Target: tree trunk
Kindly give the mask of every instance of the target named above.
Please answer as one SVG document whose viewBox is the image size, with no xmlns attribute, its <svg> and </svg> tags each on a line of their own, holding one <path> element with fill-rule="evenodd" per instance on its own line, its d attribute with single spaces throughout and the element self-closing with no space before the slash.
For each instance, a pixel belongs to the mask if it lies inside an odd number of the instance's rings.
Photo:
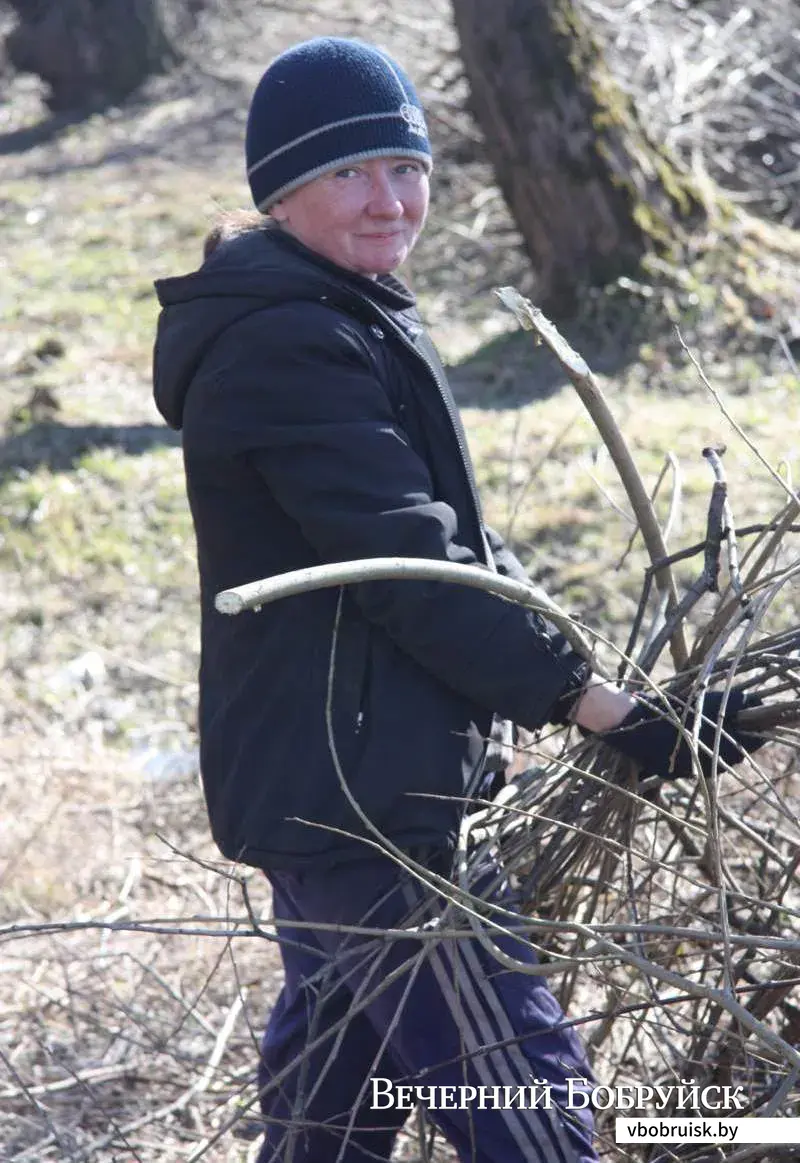
<svg viewBox="0 0 800 1163">
<path fill-rule="evenodd" d="M 49 104 L 55 111 L 118 102 L 130 94 L 152 73 L 161 71 L 178 58 L 166 34 L 160 0 L 9 0 L 18 18 L 18 25 L 9 35 L 6 44 L 9 60 L 19 70 L 38 74 L 50 87 Z"/>
<path fill-rule="evenodd" d="M 665 151 L 648 140 L 630 99 L 613 83 L 598 47 L 573 0 L 453 0 L 453 12 L 474 113 L 485 135 L 487 152 L 501 189 L 521 231 L 537 276 L 537 300 L 556 312 L 572 309 L 581 285 L 601 285 L 636 269 L 649 248 L 667 249 L 682 221 L 702 215 L 702 204 L 685 177 L 677 172 Z"/>
</svg>

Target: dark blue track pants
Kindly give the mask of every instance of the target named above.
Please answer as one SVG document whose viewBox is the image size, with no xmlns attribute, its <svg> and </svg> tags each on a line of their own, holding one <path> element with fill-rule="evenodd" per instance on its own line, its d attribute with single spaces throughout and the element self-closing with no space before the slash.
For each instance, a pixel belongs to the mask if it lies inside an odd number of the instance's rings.
<svg viewBox="0 0 800 1163">
<path fill-rule="evenodd" d="M 437 1088 L 427 1117 L 454 1147 L 463 1163 L 589 1163 L 594 1160 L 592 1117 L 587 1109 L 567 1109 L 568 1080 L 591 1077 L 580 1042 L 573 1029 L 556 1029 L 564 1017 L 544 978 L 508 968 L 475 936 L 447 936 L 444 930 L 469 928 L 465 914 L 386 859 L 377 859 L 323 874 L 270 874 L 286 979 L 264 1035 L 259 1081 L 266 1132 L 258 1163 L 360 1163 L 389 1160 L 396 1134 L 408 1117 L 408 1092 L 389 1091 L 390 1084 Z M 503 1108 L 500 1087 L 531 1087 L 535 1082 L 551 1104 L 533 1109 Z M 535 957 L 527 942 L 476 922 L 498 947 L 517 960 L 534 965 Z M 507 895 L 493 865 L 472 891 L 501 904 Z M 344 933 L 337 925 L 376 929 L 375 935 Z M 416 923 L 427 939 L 396 933 Z M 448 1086 L 476 1088 L 472 1091 L 442 1092 Z M 295 927 L 296 921 L 312 922 L 313 929 Z M 514 923 L 495 915 L 507 928 Z"/>
</svg>

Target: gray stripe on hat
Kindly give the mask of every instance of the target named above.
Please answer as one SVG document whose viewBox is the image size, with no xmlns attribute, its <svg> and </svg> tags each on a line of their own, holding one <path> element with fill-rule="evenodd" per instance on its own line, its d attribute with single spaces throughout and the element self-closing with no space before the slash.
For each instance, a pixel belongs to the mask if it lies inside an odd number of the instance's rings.
<svg viewBox="0 0 800 1163">
<path fill-rule="evenodd" d="M 380 120 L 388 118 L 404 120 L 400 111 L 384 111 L 386 112 L 363 114 L 327 123 L 298 137 L 279 147 L 249 167 L 246 175 L 250 177 L 263 166 L 278 156 L 314 137 L 336 128 L 361 122 Z"/>
<path fill-rule="evenodd" d="M 317 177 L 332 170 L 344 167 L 354 162 L 385 157 L 394 157 L 418 161 L 424 164 L 428 173 L 432 171 L 433 166 L 430 153 L 392 146 L 362 151 L 331 160 L 304 172 L 270 194 L 257 205 L 257 209 L 264 213 L 276 202 L 289 193 Z"/>
</svg>

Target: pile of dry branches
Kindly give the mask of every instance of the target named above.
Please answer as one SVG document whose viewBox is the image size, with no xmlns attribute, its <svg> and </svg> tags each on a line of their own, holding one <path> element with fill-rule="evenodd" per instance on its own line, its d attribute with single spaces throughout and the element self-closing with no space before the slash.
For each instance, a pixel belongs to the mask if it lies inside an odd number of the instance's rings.
<svg viewBox="0 0 800 1163">
<path fill-rule="evenodd" d="M 705 540 L 677 557 L 699 556 L 698 579 L 679 599 L 648 500 L 626 477 L 625 451 L 590 373 L 537 313 L 511 293 L 506 299 L 524 326 L 533 327 L 552 347 L 596 421 L 625 483 L 651 557 L 639 613 L 618 672 L 636 686 L 650 688 L 655 667 L 669 643 L 674 674 L 659 685 L 697 705 L 710 686 L 728 690 L 732 683 L 759 691 L 765 705 L 741 714 L 762 736 L 791 748 L 780 762 L 771 748 L 739 766 L 730 770 L 714 755 L 711 775 L 690 785 L 639 783 L 638 774 L 599 741 L 579 743 L 536 765 L 514 787 L 499 825 L 506 866 L 518 876 L 526 909 L 554 924 L 537 935 L 556 963 L 564 957 L 561 1001 L 585 1008 L 588 981 L 604 1000 L 588 1038 L 599 1075 L 612 1086 L 646 1076 L 667 1084 L 687 1078 L 700 1085 L 740 1085 L 747 1104 L 740 1113 L 771 1115 L 797 1113 L 800 1027 L 800 836 L 796 745 L 800 720 L 799 629 L 769 630 L 769 617 L 800 572 L 800 560 L 790 547 L 800 505 L 790 485 L 764 462 L 786 497 L 772 522 L 737 530 L 718 449 L 704 450 L 714 474 Z M 715 612 L 687 650 L 684 619 L 702 593 L 719 593 Z M 642 645 L 638 636 L 653 577 L 660 583 L 661 607 Z M 681 1159 L 719 1158 L 705 1146 L 682 1151 Z M 727 555 L 726 585 L 719 587 L 721 551 Z M 700 1107 L 667 1113 L 709 1113 Z"/>
</svg>

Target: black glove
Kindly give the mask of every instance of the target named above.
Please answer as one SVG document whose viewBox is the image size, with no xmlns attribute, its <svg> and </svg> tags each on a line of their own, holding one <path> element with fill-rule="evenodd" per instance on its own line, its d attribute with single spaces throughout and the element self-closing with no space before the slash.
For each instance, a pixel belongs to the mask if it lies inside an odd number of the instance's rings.
<svg viewBox="0 0 800 1163">
<path fill-rule="evenodd" d="M 650 696 L 637 696 L 638 706 L 629 713 L 619 727 L 602 735 L 602 739 L 620 753 L 629 757 L 640 765 L 645 775 L 653 774 L 665 779 L 688 777 L 694 774 L 690 744 L 685 735 L 692 736 L 695 713 L 691 708 L 685 718 L 685 732 L 676 725 L 663 702 Z M 758 696 L 734 687 L 730 690 L 723 719 L 719 748 L 720 760 L 728 765 L 734 765 L 763 746 L 766 741 L 757 735 L 748 734 L 737 728 L 736 719 L 742 709 L 762 705 Z M 706 777 L 710 774 L 717 724 L 720 718 L 723 695 L 718 691 L 706 695 L 703 704 L 703 721 L 700 729 L 698 753 L 701 766 Z M 669 704 L 680 720 L 684 709 L 680 701 L 668 696 Z"/>
</svg>

